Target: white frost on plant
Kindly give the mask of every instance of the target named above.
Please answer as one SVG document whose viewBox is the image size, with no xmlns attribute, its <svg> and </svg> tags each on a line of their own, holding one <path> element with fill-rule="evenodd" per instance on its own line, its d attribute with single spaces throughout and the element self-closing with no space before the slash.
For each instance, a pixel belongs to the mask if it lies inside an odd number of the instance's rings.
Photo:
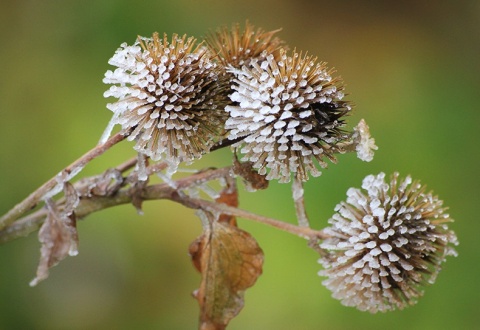
<svg viewBox="0 0 480 330">
<path fill-rule="evenodd" d="M 106 143 L 109 138 L 110 137 L 114 127 L 117 123 L 118 118 L 118 114 L 119 113 L 115 112 L 110 120 L 107 125 L 107 126 L 102 134 L 102 135 L 98 143 L 98 145 L 102 145 Z"/>
<path fill-rule="evenodd" d="M 83 170 L 84 166 L 76 166 L 69 171 L 63 170 L 60 172 L 55 176 L 56 184 L 53 188 L 48 191 L 42 198 L 44 201 L 53 197 L 59 193 L 63 191 L 65 182 L 67 182 L 71 180 Z"/>
<path fill-rule="evenodd" d="M 357 157 L 363 161 L 369 162 L 373 160 L 374 154 L 374 150 L 378 150 L 378 148 L 375 144 L 375 139 L 371 137 L 370 133 L 369 128 L 364 119 L 361 119 L 357 126 L 354 129 L 353 139 L 356 145 Z"/>
<path fill-rule="evenodd" d="M 207 182 L 197 185 L 198 189 L 202 191 L 212 199 L 214 200 L 220 197 L 220 192 L 209 186 Z"/>
<path fill-rule="evenodd" d="M 137 165 L 136 167 L 138 179 L 140 181 L 146 181 L 148 178 L 147 168 L 146 157 L 142 154 L 139 153 L 137 157 Z"/>
<path fill-rule="evenodd" d="M 173 173 L 171 173 L 168 171 L 165 172 L 167 173 L 157 172 L 156 175 L 170 187 L 173 189 L 178 189 L 178 185 L 176 181 L 172 179 L 172 177 Z"/>
<path fill-rule="evenodd" d="M 292 186 L 292 192 L 294 201 L 297 201 L 303 199 L 304 195 L 304 190 L 302 182 L 299 180 L 294 180 Z"/>
</svg>

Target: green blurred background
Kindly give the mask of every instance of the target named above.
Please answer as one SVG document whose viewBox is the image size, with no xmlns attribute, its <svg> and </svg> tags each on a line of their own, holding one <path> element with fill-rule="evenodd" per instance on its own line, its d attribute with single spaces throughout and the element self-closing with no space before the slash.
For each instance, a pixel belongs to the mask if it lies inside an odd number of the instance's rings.
<svg viewBox="0 0 480 330">
<path fill-rule="evenodd" d="M 263 274 L 254 287 L 247 292 L 245 307 L 228 329 L 473 329 L 480 325 L 480 290 L 477 281 L 480 277 L 478 203 L 479 170 L 478 133 L 480 129 L 479 100 L 480 1 L 313 1 L 301 0 L 187 1 L 134 1 L 2 0 L 0 6 L 0 214 L 5 212 L 65 166 L 95 145 L 111 115 L 105 107 L 103 76 L 108 67 L 107 61 L 122 42 L 133 43 L 137 35 L 150 36 L 153 31 L 204 36 L 210 29 L 249 19 L 254 25 L 269 29 L 284 28 L 279 35 L 292 47 L 314 54 L 336 68 L 347 84 L 348 98 L 357 104 L 349 126 L 365 117 L 380 149 L 372 163 L 363 163 L 353 155 L 344 155 L 319 178 L 309 181 L 306 190 L 308 212 L 316 228 L 322 228 L 349 187 L 358 186 L 365 175 L 383 171 L 389 174 L 394 171 L 420 179 L 444 200 L 456 222 L 452 224 L 460 239 L 459 258 L 449 258 L 435 285 L 428 287 L 417 305 L 402 311 L 373 315 L 342 306 L 321 284 L 316 254 L 307 248 L 303 240 L 256 223 L 240 219 L 240 226 L 252 233 L 264 250 L 266 257 Z M 195 329 L 199 307 L 190 294 L 199 285 L 200 277 L 191 265 L 187 252 L 188 245 L 201 233 L 201 226 L 193 212 L 166 201 L 145 203 L 145 216 L 139 216 L 131 205 L 96 213 L 79 224 L 80 254 L 53 268 L 49 279 L 34 288 L 27 286 L 35 273 L 39 255 L 39 244 L 35 234 L 0 247 L 0 329 Z M 272 217 L 295 222 L 289 185 L 272 184 L 268 191 L 241 194 L 241 207 Z M 81 175 L 96 174 L 133 156 L 132 144 L 125 142 L 90 164 Z M 229 150 L 223 150 L 200 160 L 198 167 L 227 165 L 230 160 Z"/>
</svg>

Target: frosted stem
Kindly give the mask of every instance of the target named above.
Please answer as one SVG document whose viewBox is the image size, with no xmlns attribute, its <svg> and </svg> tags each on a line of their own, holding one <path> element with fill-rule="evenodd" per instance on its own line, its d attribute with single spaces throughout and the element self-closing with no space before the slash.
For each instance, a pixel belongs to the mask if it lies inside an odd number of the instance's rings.
<svg viewBox="0 0 480 330">
<path fill-rule="evenodd" d="M 309 221 L 306 213 L 304 201 L 304 194 L 303 183 L 299 178 L 295 177 L 292 186 L 292 191 L 294 202 L 297 218 L 299 226 L 304 227 L 310 227 Z"/>
<path fill-rule="evenodd" d="M 167 173 L 162 173 L 160 172 L 156 173 L 159 178 L 171 187 L 171 188 L 176 189 L 178 188 L 175 181 L 173 180 L 171 175 L 168 171 L 168 167 L 167 169 Z"/>
<path fill-rule="evenodd" d="M 118 118 L 118 112 L 115 112 L 112 117 L 107 126 L 102 134 L 100 139 L 98 143 L 98 145 L 102 145 L 102 144 L 106 143 L 106 142 L 110 136 Z"/>
<path fill-rule="evenodd" d="M 195 213 L 199 218 L 201 221 L 202 227 L 205 231 L 206 230 L 211 227 L 209 217 L 208 219 L 207 213 L 203 210 L 197 210 Z"/>
<path fill-rule="evenodd" d="M 218 214 L 222 214 L 240 217 L 262 223 L 290 233 L 309 240 L 326 239 L 327 235 L 321 231 L 306 227 L 298 226 L 278 220 L 259 215 L 234 207 L 224 204 L 190 197 L 185 194 L 179 194 L 179 191 L 212 180 L 216 180 L 220 178 L 231 179 L 230 175 L 231 167 L 219 168 L 221 169 L 208 170 L 194 174 L 188 177 L 175 181 L 177 189 L 173 189 L 168 183 L 147 186 L 138 191 L 133 192 L 132 188 L 125 187 L 121 188 L 114 194 L 107 196 L 102 195 L 98 196 L 93 194 L 87 195 L 82 195 L 79 203 L 75 210 L 77 219 L 81 219 L 92 213 L 111 207 L 119 205 L 132 203 L 133 195 L 137 193 L 137 197 L 144 201 L 153 200 L 168 199 L 179 203 L 187 207 L 198 210 L 203 210 L 214 215 Z M 21 237 L 26 236 L 40 227 L 44 220 L 47 214 L 46 209 L 40 209 L 35 212 L 26 216 L 0 231 L 0 245 Z M 147 168 L 148 172 L 157 170 L 166 165 L 163 163 L 157 163 Z M 64 208 L 65 201 L 61 199 L 57 202 L 60 210 Z M 85 179 L 88 180 L 95 180 L 95 177 Z M 131 165 L 133 161 L 127 162 Z"/>
<path fill-rule="evenodd" d="M 0 218 L 0 230 L 4 228 L 12 223 L 25 213 L 29 211 L 36 206 L 49 191 L 57 186 L 58 182 L 57 175 L 45 183 L 21 202 Z M 128 133 L 118 133 L 109 139 L 104 144 L 96 146 L 64 169 L 61 173 L 64 173 L 68 176 L 80 169 L 82 169 L 88 163 L 95 158 L 99 156 L 116 144 L 125 139 L 125 138 Z"/>
<path fill-rule="evenodd" d="M 138 181 L 146 181 L 148 178 L 148 174 L 146 169 L 147 165 L 147 157 L 144 155 L 140 153 L 139 153 L 137 157 L 138 157 L 137 166 L 136 170 L 137 170 Z"/>
<path fill-rule="evenodd" d="M 203 184 L 198 185 L 198 189 L 202 190 L 205 193 L 211 198 L 213 199 L 217 199 L 220 195 L 220 193 L 211 187 L 206 183 L 201 183 Z"/>
</svg>

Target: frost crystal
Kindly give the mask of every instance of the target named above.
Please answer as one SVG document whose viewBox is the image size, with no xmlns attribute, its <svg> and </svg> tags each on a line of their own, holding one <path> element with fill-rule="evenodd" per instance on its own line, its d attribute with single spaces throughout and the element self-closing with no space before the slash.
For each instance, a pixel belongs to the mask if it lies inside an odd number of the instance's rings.
<svg viewBox="0 0 480 330">
<path fill-rule="evenodd" d="M 267 174 L 267 180 L 277 179 L 281 182 L 290 182 L 292 172 L 302 181 L 307 181 L 309 172 L 313 177 L 321 174 L 317 168 L 314 159 L 323 168 L 327 166 L 325 158 L 336 161 L 334 154 L 343 151 L 337 144 L 346 140 L 348 136 L 340 129 L 345 125 L 342 117 L 350 111 L 351 107 L 347 102 L 341 101 L 344 95 L 340 80 L 331 76 L 332 71 L 327 70 L 324 63 L 316 63 L 316 59 L 294 52 L 290 57 L 281 49 L 278 59 L 271 54 L 263 61 L 252 60 L 250 66 L 243 66 L 241 71 L 231 67 L 231 71 L 235 76 L 230 97 L 235 104 L 225 107 L 230 116 L 225 127 L 229 132 L 228 139 L 233 140 L 241 139 L 234 146 L 241 147 L 241 153 L 245 154 L 242 160 L 252 162 L 262 175 Z"/>
<path fill-rule="evenodd" d="M 356 150 L 358 158 L 363 161 L 370 162 L 373 158 L 374 154 L 374 150 L 377 150 L 378 148 L 375 144 L 375 140 L 371 137 L 370 133 L 369 128 L 365 121 L 362 119 L 359 123 L 354 129 L 353 139 L 356 145 Z"/>
<path fill-rule="evenodd" d="M 113 71 L 106 71 L 104 83 L 113 85 L 104 93 L 105 97 L 114 97 L 119 100 L 106 106 L 115 113 L 102 139 L 106 139 L 113 124 L 120 124 L 125 132 L 131 131 L 128 140 L 136 140 L 135 150 L 155 160 L 167 160 L 171 165 L 170 171 L 174 173 L 180 162 L 198 159 L 209 150 L 221 133 L 226 117 L 223 107 L 229 102 L 227 93 L 223 93 L 223 88 L 217 84 L 218 72 L 216 64 L 211 61 L 211 56 L 203 45 L 195 46 L 196 39 L 173 35 L 170 42 L 165 35 L 162 39 L 155 33 L 152 38 L 139 38 L 131 47 L 123 43 L 108 63 L 118 68 Z"/>
<path fill-rule="evenodd" d="M 373 312 L 392 310 L 396 308 L 401 309 L 416 302 L 416 298 L 422 295 L 421 284 L 433 283 L 447 255 L 457 255 L 452 246 L 458 244 L 455 234 L 447 228 L 447 223 L 452 221 L 442 206 L 442 201 L 430 193 L 425 193 L 425 187 L 414 181 L 409 177 L 399 182 L 397 172 L 392 176 L 390 183 L 386 183 L 384 173 L 375 176 L 371 175 L 363 179 L 362 190 L 350 188 L 347 194 L 347 200 L 336 206 L 336 213 L 328 222 L 332 225 L 324 230 L 329 237 L 319 247 L 328 250 L 328 255 L 320 260 L 325 269 L 318 274 L 329 277 L 322 283 L 333 292 L 333 297 L 340 300 L 345 306 L 354 306 L 361 310 Z"/>
</svg>

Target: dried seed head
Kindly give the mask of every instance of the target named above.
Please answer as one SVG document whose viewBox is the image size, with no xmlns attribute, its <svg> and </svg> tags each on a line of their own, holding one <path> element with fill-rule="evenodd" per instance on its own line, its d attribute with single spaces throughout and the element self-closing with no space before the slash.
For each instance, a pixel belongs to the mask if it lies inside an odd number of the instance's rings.
<svg viewBox="0 0 480 330">
<path fill-rule="evenodd" d="M 324 157 L 336 162 L 334 154 L 343 151 L 337 144 L 348 139 L 348 135 L 340 129 L 344 124 L 343 116 L 347 114 L 351 108 L 348 102 L 342 101 L 344 95 L 341 80 L 331 76 L 333 70 L 327 70 L 325 63 L 317 63 L 315 58 L 295 52 L 289 57 L 283 49 L 277 59 L 271 54 L 263 61 L 252 61 L 249 67 L 243 66 L 241 70 L 230 67 L 230 71 L 235 74 L 232 88 L 234 92 L 229 96 L 235 105 L 228 106 L 224 109 L 231 115 L 226 124 L 230 140 L 244 139 L 233 146 L 243 146 L 241 152 L 245 154 L 242 160 L 251 161 L 262 175 L 268 172 L 267 180 L 277 179 L 281 182 L 289 182 L 291 173 L 295 173 L 296 177 L 303 181 L 308 180 L 308 173 L 315 177 L 321 174 L 314 163 L 314 159 L 323 167 L 327 166 Z"/>
<path fill-rule="evenodd" d="M 458 244 L 455 234 L 447 228 L 446 223 L 453 221 L 442 206 L 442 201 L 430 193 L 425 193 L 425 187 L 408 177 L 402 181 L 398 181 L 398 172 L 391 177 L 390 183 L 386 183 L 384 172 L 376 176 L 370 175 L 365 178 L 362 185 L 363 190 L 350 188 L 347 193 L 347 200 L 336 206 L 336 213 L 328 222 L 332 225 L 325 230 L 325 234 L 331 235 L 319 246 L 330 253 L 320 260 L 325 269 L 318 274 L 329 277 L 322 283 L 333 292 L 333 297 L 340 300 L 345 306 L 354 306 L 361 310 L 373 312 L 392 310 L 396 308 L 401 309 L 416 302 L 416 298 L 422 295 L 421 284 L 433 283 L 447 255 L 457 255 L 452 246 Z"/>
<path fill-rule="evenodd" d="M 135 150 L 156 160 L 167 160 L 170 164 L 173 172 L 180 162 L 193 160 L 201 157 L 214 143 L 223 127 L 226 116 L 223 108 L 229 102 L 227 94 L 217 83 L 219 71 L 206 49 L 201 45 L 196 46 L 196 39 L 173 35 L 170 42 L 165 34 L 162 40 L 156 32 L 151 39 L 141 37 L 131 46 L 123 43 L 108 63 L 118 68 L 113 71 L 107 71 L 103 82 L 113 85 L 104 93 L 105 97 L 116 97 L 118 101 L 107 106 L 114 114 L 111 124 L 120 124 L 125 131 L 133 129 L 128 140 L 136 140 Z"/>
<path fill-rule="evenodd" d="M 231 29 L 227 27 L 223 27 L 219 29 L 214 33 L 210 33 L 206 38 L 207 44 L 212 53 L 217 54 L 217 58 L 223 67 L 232 66 L 236 68 L 240 68 L 244 65 L 248 65 L 252 59 L 264 59 L 269 54 L 278 54 L 279 50 L 285 43 L 273 35 L 281 30 L 277 30 L 266 32 L 262 29 L 255 30 L 254 26 L 247 21 L 243 32 L 238 24 L 233 25 Z"/>
</svg>

